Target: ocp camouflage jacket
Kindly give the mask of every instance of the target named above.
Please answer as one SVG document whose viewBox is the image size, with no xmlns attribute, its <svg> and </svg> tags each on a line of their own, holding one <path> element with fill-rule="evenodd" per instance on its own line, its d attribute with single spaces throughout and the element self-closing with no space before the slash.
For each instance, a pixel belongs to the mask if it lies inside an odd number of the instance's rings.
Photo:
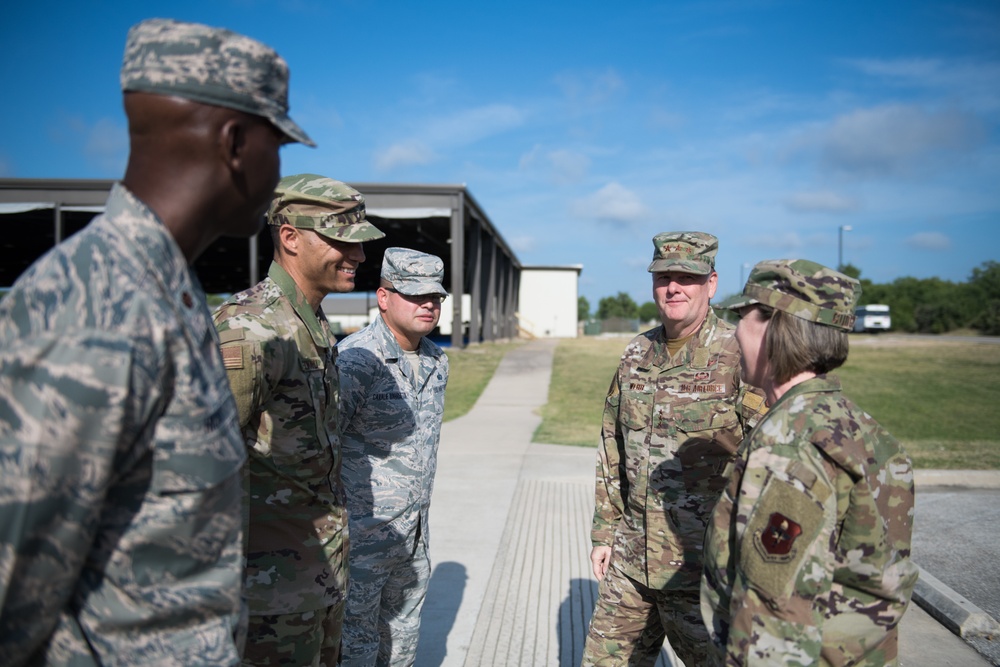
<svg viewBox="0 0 1000 667">
<path fill-rule="evenodd" d="M 824 665 L 895 665 L 897 661 L 897 625 L 907 606 L 918 572 L 910 557 L 914 496 L 912 461 L 894 438 L 842 394 L 836 377 L 819 376 L 794 386 L 781 397 L 741 447 L 734 472 L 716 508 L 706 538 L 706 559 L 702 590 L 703 615 L 713 640 L 716 664 L 735 665 L 762 664 L 791 666 Z"/>
<path fill-rule="evenodd" d="M 725 483 L 722 473 L 744 435 L 744 421 L 754 418 L 763 401 L 759 394 L 749 393 L 740 378 L 740 358 L 733 326 L 723 321 L 710 310 L 701 328 L 672 358 L 668 356 L 665 329 L 661 326 L 635 337 L 626 348 L 607 395 L 597 470 L 596 504 L 592 530 L 592 544 L 613 546 L 612 561 L 628 576 L 653 589 L 698 589 L 701 569 L 704 531 L 711 511 Z"/>
<path fill-rule="evenodd" d="M 280 265 L 273 263 L 265 280 L 225 302 L 214 315 L 222 343 L 222 354 L 235 397 L 248 456 L 244 477 L 247 536 L 246 590 L 251 614 L 292 614 L 334 606 L 346 599 L 348 534 L 345 498 L 340 479 L 341 452 L 338 425 L 338 379 L 333 335 L 321 309 L 315 313 L 294 281 Z"/>
</svg>

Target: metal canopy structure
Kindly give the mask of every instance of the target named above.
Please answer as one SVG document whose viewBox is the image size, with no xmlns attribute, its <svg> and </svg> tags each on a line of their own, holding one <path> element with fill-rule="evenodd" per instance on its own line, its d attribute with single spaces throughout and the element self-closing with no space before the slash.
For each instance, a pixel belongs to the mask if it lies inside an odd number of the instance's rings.
<svg viewBox="0 0 1000 667">
<path fill-rule="evenodd" d="M 384 239 L 365 243 L 366 259 L 356 277 L 356 292 L 374 291 L 378 286 L 381 263 L 385 248 L 393 246 L 409 247 L 440 256 L 445 263 L 445 283 L 454 298 L 451 343 L 456 346 L 516 337 L 521 263 L 464 185 L 408 185 L 377 183 L 354 183 L 350 184 L 365 195 L 368 218 L 387 235 Z M 25 269 L 51 247 L 83 228 L 103 207 L 114 180 L 68 179 L 0 179 L 0 286 L 10 286 Z M 273 252 L 270 235 L 264 232 L 250 239 L 220 238 L 193 265 L 207 293 L 233 293 L 255 284 L 267 271 Z"/>
</svg>

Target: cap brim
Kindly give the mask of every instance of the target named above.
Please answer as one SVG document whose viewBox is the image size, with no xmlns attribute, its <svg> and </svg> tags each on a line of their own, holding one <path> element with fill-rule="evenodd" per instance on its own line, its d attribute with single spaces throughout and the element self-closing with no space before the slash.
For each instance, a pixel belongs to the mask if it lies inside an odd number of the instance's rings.
<svg viewBox="0 0 1000 667">
<path fill-rule="evenodd" d="M 400 293 L 409 296 L 421 296 L 435 294 L 449 296 L 448 292 L 441 283 L 433 282 L 426 282 L 420 283 L 412 282 L 408 282 L 398 286 L 393 282 L 394 288 Z"/>
<path fill-rule="evenodd" d="M 652 261 L 648 268 L 648 272 L 652 273 L 670 271 L 674 271 L 699 275 L 708 275 L 712 273 L 714 269 L 711 265 L 699 262 L 682 261 L 663 259 L 657 259 Z"/>
<path fill-rule="evenodd" d="M 738 294 L 725 299 L 719 303 L 713 304 L 715 308 L 726 310 L 738 310 L 750 305 L 759 304 L 758 300 L 743 294 Z"/>
<path fill-rule="evenodd" d="M 377 240 L 385 237 L 385 234 L 367 221 L 365 221 L 349 225 L 343 225 L 331 227 L 324 229 L 318 229 L 312 228 L 319 234 L 338 241 L 350 243 L 356 243 Z"/>
<path fill-rule="evenodd" d="M 303 129 L 299 126 L 286 115 L 283 115 L 270 118 L 273 124 L 277 127 L 287 136 L 294 141 L 312 147 L 317 147 L 314 141 L 305 133 Z"/>
</svg>

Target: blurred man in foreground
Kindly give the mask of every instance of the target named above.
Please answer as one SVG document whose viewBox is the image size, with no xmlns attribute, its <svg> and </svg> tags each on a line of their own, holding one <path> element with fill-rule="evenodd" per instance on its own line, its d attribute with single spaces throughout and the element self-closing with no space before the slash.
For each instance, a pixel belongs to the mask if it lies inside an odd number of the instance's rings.
<svg viewBox="0 0 1000 667">
<path fill-rule="evenodd" d="M 32 265 L 0 304 L 0 664 L 238 665 L 242 565 L 239 471 L 244 459 L 236 411 L 202 289 L 190 265 L 219 235 L 255 235 L 279 175 L 279 147 L 288 141 L 312 142 L 287 116 L 287 65 L 272 49 L 239 34 L 202 25 L 154 19 L 136 25 L 129 31 L 121 73 L 131 150 L 124 179 L 112 188 L 104 214 Z"/>
</svg>

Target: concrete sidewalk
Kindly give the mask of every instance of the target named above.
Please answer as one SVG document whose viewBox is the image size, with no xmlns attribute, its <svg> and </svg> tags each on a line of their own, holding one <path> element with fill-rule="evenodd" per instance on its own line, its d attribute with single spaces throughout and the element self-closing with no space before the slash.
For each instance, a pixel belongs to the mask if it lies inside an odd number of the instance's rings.
<svg viewBox="0 0 1000 667">
<path fill-rule="evenodd" d="M 444 424 L 430 522 L 430 539 L 433 570 L 422 621 L 417 667 L 501 665 L 576 667 L 580 663 L 583 641 L 598 588 L 589 564 L 595 450 L 591 449 L 530 443 L 540 420 L 536 410 L 546 402 L 555 341 L 538 340 L 516 348 L 507 354 L 477 404 L 466 416 Z M 901 624 L 901 664 L 907 667 L 990 664 L 965 642 L 913 603 Z M 660 664 L 671 665 L 670 655 L 664 654 Z"/>
</svg>

